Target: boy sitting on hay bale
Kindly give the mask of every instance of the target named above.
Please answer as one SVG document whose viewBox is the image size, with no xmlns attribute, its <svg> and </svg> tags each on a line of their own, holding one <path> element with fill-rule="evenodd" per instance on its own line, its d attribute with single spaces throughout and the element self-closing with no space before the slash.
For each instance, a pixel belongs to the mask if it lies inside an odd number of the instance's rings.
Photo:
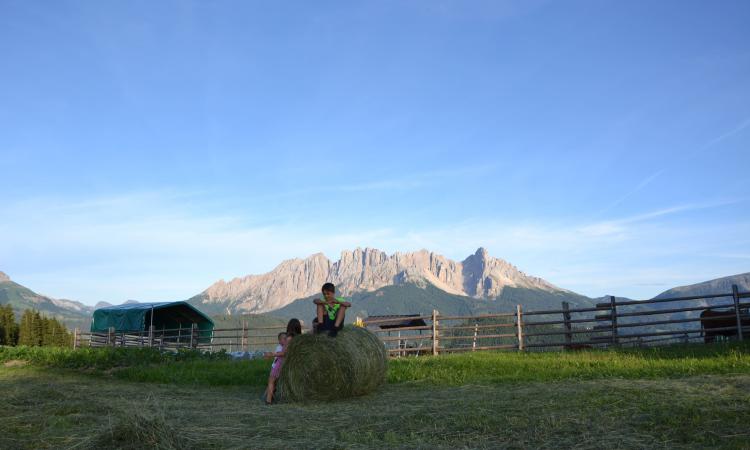
<svg viewBox="0 0 750 450">
<path fill-rule="evenodd" d="M 346 308 L 351 307 L 351 303 L 345 301 L 344 297 L 335 297 L 335 286 L 331 283 L 325 283 L 322 288 L 323 299 L 315 299 L 314 303 L 317 307 L 317 316 L 313 321 L 313 327 L 314 333 L 320 333 L 327 330 L 330 337 L 336 337 L 338 332 L 343 326 Z"/>
</svg>

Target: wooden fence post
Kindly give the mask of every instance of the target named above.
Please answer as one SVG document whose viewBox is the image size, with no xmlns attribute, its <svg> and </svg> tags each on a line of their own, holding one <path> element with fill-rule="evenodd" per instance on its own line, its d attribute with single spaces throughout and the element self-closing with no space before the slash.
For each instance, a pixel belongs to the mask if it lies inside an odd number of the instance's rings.
<svg viewBox="0 0 750 450">
<path fill-rule="evenodd" d="M 153 347 L 154 337 L 153 329 L 153 325 L 152 325 L 150 326 L 149 327 L 148 333 L 149 339 L 148 344 L 149 348 L 152 348 Z"/>
<path fill-rule="evenodd" d="M 243 320 L 243 343 L 242 350 L 243 352 L 247 352 L 249 347 L 249 334 L 248 325 L 246 320 Z"/>
<path fill-rule="evenodd" d="M 613 344 L 617 345 L 619 343 L 617 325 L 617 319 L 616 300 L 615 296 L 610 296 L 611 321 L 612 329 L 612 340 Z"/>
<path fill-rule="evenodd" d="M 735 312 L 736 319 L 736 323 L 738 335 L 738 338 L 741 342 L 743 339 L 743 334 L 741 317 L 739 305 L 739 297 L 738 288 L 736 284 L 732 284 L 732 293 Z"/>
<path fill-rule="evenodd" d="M 523 325 L 522 318 L 522 308 L 520 304 L 518 304 L 516 314 L 517 324 L 517 328 L 518 350 L 523 352 L 524 348 Z"/>
<path fill-rule="evenodd" d="M 107 345 L 110 346 L 115 346 L 115 331 L 114 327 L 110 327 L 108 328 L 107 337 Z"/>
<path fill-rule="evenodd" d="M 563 314 L 564 326 L 566 331 L 565 338 L 566 347 L 570 348 L 572 341 L 571 316 L 569 310 L 569 303 L 565 301 L 562 302 Z"/>
<path fill-rule="evenodd" d="M 475 351 L 478 333 L 478 322 L 475 322 L 474 334 L 473 339 L 472 349 L 473 353 Z"/>
<path fill-rule="evenodd" d="M 197 348 L 198 341 L 197 330 L 198 332 L 197 324 L 193 322 L 191 330 L 190 348 L 194 349 Z"/>
<path fill-rule="evenodd" d="M 435 355 L 439 354 L 439 347 L 438 326 L 438 316 L 439 312 L 437 310 L 433 310 L 432 315 L 432 354 Z"/>
</svg>

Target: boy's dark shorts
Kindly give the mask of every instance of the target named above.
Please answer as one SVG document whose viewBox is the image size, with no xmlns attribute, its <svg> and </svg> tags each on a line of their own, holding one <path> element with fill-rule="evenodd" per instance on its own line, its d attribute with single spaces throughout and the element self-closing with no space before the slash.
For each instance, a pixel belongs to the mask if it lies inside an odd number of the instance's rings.
<svg viewBox="0 0 750 450">
<path fill-rule="evenodd" d="M 319 331 L 330 330 L 332 330 L 337 327 L 335 327 L 335 320 L 330 319 L 328 315 L 324 313 L 323 322 L 319 327 Z M 314 320 L 313 318 L 313 324 L 318 324 L 318 321 L 316 317 Z M 343 328 L 344 324 L 342 323 L 338 328 L 339 331 Z"/>
</svg>

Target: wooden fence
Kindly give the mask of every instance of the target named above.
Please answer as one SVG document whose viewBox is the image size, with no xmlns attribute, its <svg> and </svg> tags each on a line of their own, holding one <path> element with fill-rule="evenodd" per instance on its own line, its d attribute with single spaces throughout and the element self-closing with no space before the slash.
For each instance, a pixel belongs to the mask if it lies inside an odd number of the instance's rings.
<svg viewBox="0 0 750 450">
<path fill-rule="evenodd" d="M 426 325 L 395 328 L 380 328 L 405 320 L 401 317 L 364 320 L 364 325 L 383 341 L 392 357 L 474 351 L 495 350 L 535 351 L 615 346 L 645 346 L 735 338 L 741 340 L 750 333 L 750 300 L 750 292 L 739 292 L 737 286 L 733 286 L 732 292 L 706 295 L 637 301 L 617 301 L 615 297 L 591 307 L 573 308 L 564 301 L 560 310 L 523 311 L 519 304 L 513 311 L 482 315 L 444 316 L 435 310 L 431 314 L 407 318 L 416 321 L 423 320 Z M 82 333 L 75 330 L 74 347 L 87 346 L 157 347 L 164 350 L 190 348 L 208 351 L 261 351 L 273 349 L 277 344 L 277 335 L 284 327 L 248 327 L 243 321 L 243 327 L 201 331 L 195 327 L 141 332 Z M 710 309 L 712 314 L 700 314 Z"/>
<path fill-rule="evenodd" d="M 153 329 L 146 331 L 132 331 L 118 332 L 112 327 L 107 333 L 85 332 L 74 329 L 74 348 L 90 346 L 95 347 L 111 346 L 116 347 L 154 347 L 162 350 L 195 349 L 213 352 L 223 350 L 230 352 L 239 351 L 250 352 L 272 350 L 278 343 L 278 333 L 286 330 L 281 326 L 250 327 L 243 321 L 243 326 L 239 328 L 219 328 L 211 330 L 200 330 L 196 326 L 171 329 Z"/>
</svg>

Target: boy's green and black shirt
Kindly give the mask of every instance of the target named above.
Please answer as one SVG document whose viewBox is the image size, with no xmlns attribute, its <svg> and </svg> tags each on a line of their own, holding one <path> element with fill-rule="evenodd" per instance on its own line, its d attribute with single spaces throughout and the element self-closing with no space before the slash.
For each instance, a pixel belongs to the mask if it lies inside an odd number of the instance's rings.
<svg viewBox="0 0 750 450">
<path fill-rule="evenodd" d="M 329 306 L 326 302 L 324 305 L 326 312 L 330 320 L 335 320 L 337 312 L 341 306 L 341 303 L 347 301 L 342 297 L 334 297 L 334 298 L 336 302 L 333 306 Z"/>
</svg>

